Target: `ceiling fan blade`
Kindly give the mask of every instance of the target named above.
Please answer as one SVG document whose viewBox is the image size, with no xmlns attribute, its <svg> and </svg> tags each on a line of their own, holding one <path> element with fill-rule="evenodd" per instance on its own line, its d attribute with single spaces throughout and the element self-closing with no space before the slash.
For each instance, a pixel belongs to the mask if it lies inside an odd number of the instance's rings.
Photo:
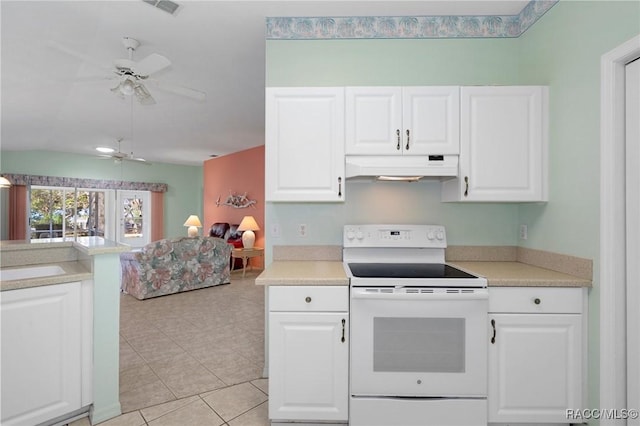
<svg viewBox="0 0 640 426">
<path fill-rule="evenodd" d="M 88 55 L 84 54 L 73 49 L 63 44 L 53 40 L 47 40 L 46 45 L 50 47 L 82 61 L 107 72 L 111 72 L 113 70 L 109 67 L 108 67 L 103 64 L 98 62 Z"/>
<path fill-rule="evenodd" d="M 131 68 L 134 74 L 145 77 L 155 73 L 171 65 L 171 62 L 165 57 L 159 54 L 153 53 L 141 60 L 134 64 Z"/>
<path fill-rule="evenodd" d="M 147 161 L 143 158 L 137 157 L 133 157 L 133 154 L 132 154 L 122 158 L 120 159 L 125 161 L 132 162 L 133 162 L 146 165 L 152 165 L 151 163 Z"/>
<path fill-rule="evenodd" d="M 188 97 L 195 100 L 204 102 L 206 99 L 206 93 L 204 92 L 182 86 L 176 84 L 165 82 L 160 81 L 155 79 L 146 80 L 155 85 L 159 89 L 168 92 L 183 96 Z"/>
</svg>

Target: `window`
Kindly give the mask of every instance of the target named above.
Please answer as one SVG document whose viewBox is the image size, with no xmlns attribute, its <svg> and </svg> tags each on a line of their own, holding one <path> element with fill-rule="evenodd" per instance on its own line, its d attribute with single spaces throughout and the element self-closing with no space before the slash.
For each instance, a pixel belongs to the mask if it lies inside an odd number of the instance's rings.
<svg viewBox="0 0 640 426">
<path fill-rule="evenodd" d="M 32 186 L 30 194 L 29 219 L 31 232 L 30 239 L 69 237 L 76 236 L 99 236 L 104 237 L 108 229 L 108 217 L 106 205 L 108 204 L 106 191 L 63 187 L 52 187 Z"/>
</svg>

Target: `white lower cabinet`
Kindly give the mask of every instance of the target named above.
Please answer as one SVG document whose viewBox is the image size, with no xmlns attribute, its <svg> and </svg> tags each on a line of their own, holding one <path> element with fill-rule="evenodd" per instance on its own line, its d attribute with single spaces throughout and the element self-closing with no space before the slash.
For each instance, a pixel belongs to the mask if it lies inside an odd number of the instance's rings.
<svg viewBox="0 0 640 426">
<path fill-rule="evenodd" d="M 271 286 L 269 290 L 269 418 L 275 422 L 279 420 L 307 422 L 320 421 L 346 422 L 348 418 L 348 355 L 349 341 L 348 286 Z"/>
<path fill-rule="evenodd" d="M 583 408 L 585 351 L 583 333 L 584 295 L 582 288 L 524 288 L 490 288 L 489 331 L 489 366 L 488 412 L 489 423 L 507 424 L 512 423 L 542 424 L 547 423 L 572 423 L 567 417 L 567 409 L 578 410 Z"/>
<path fill-rule="evenodd" d="M 92 342 L 89 333 L 92 323 L 92 313 L 87 317 L 86 301 L 91 301 L 91 282 L 72 282 L 3 292 L 0 307 L 2 339 L 1 359 L 2 415 L 0 423 L 5 426 L 39 424 L 70 413 L 91 403 L 91 389 L 86 386 L 91 381 L 91 369 L 90 365 Z"/>
</svg>

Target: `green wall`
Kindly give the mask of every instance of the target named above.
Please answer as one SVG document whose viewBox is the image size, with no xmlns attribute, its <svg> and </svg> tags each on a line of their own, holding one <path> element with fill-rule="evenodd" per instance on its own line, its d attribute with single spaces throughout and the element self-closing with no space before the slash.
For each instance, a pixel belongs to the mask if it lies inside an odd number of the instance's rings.
<svg viewBox="0 0 640 426">
<path fill-rule="evenodd" d="M 276 239 L 267 235 L 267 264 L 271 246 L 281 244 L 341 244 L 341 227 L 346 223 L 370 222 L 441 223 L 447 226 L 449 245 L 516 245 L 594 259 L 594 286 L 589 295 L 589 407 L 597 409 L 599 398 L 599 181 L 600 56 L 640 33 L 640 1 L 581 1 L 561 0 L 518 39 L 494 40 L 380 40 L 266 41 L 266 86 L 418 85 L 435 85 L 538 84 L 550 86 L 550 127 L 549 202 L 542 204 L 448 204 L 439 202 L 440 190 L 438 183 L 392 184 L 347 182 L 346 203 L 340 204 L 266 203 L 266 222 L 280 224 L 282 235 Z M 519 240 L 517 229 L 520 223 L 529 225 L 529 240 Z M 309 235 L 305 238 L 296 237 L 295 228 L 299 223 L 307 224 Z"/>
<path fill-rule="evenodd" d="M 4 173 L 12 173 L 83 178 L 165 183 L 169 186 L 164 198 L 164 236 L 169 237 L 187 235 L 183 223 L 190 214 L 197 214 L 202 218 L 203 175 L 201 166 L 186 166 L 156 163 L 149 165 L 126 162 L 119 164 L 93 156 L 43 151 L 1 151 L 0 156 L 0 170 Z M 0 219 L 2 226 L 6 231 L 5 195 L 3 193 Z"/>
<path fill-rule="evenodd" d="M 599 283 L 600 217 L 600 57 L 640 32 L 640 1 L 561 1 L 521 37 L 520 75 L 524 84 L 544 79 L 550 86 L 550 159 L 549 178 L 550 182 L 549 201 L 546 205 L 520 205 L 519 221 L 529 225 L 529 240 L 520 243 L 524 246 L 575 255 L 594 260 L 594 286 L 589 295 L 589 395 L 590 407 L 599 408 L 599 322 L 600 286 L 608 283 Z"/>
</svg>

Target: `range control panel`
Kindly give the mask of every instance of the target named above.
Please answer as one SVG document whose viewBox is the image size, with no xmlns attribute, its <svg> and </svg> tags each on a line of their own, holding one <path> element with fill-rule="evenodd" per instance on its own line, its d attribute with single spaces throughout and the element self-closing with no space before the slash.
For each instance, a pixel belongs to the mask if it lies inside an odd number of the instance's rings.
<svg viewBox="0 0 640 426">
<path fill-rule="evenodd" d="M 354 247 L 393 247 L 416 248 L 447 248 L 445 228 L 439 225 L 393 225 L 345 225 L 343 233 L 343 245 L 345 248 Z"/>
</svg>

